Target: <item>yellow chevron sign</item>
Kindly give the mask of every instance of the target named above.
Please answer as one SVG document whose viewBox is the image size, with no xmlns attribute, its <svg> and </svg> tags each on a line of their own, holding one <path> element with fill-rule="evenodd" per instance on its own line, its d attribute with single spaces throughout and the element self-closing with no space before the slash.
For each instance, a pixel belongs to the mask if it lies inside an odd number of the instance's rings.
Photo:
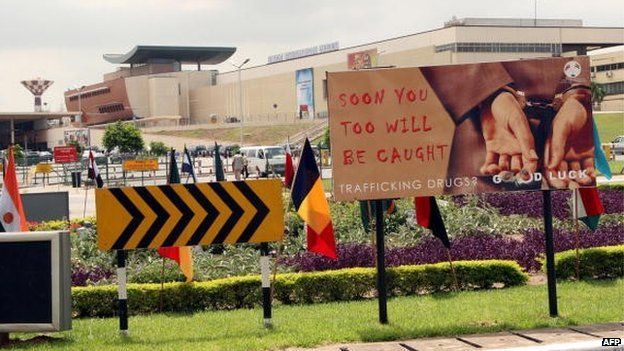
<svg viewBox="0 0 624 351">
<path fill-rule="evenodd" d="M 186 184 L 178 184 L 155 186 L 96 189 L 96 204 L 98 245 L 101 250 L 110 250 L 180 246 L 205 245 L 221 243 L 253 243 L 279 241 L 283 239 L 284 223 L 284 213 L 282 201 L 281 181 L 276 180 L 259 180 Z"/>
</svg>

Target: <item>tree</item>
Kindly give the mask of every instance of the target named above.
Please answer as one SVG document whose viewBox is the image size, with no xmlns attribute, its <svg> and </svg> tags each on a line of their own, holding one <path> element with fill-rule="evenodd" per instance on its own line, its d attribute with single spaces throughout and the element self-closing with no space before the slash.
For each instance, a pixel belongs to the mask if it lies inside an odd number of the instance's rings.
<svg viewBox="0 0 624 351">
<path fill-rule="evenodd" d="M 595 104 L 599 105 L 603 100 L 606 94 L 605 90 L 604 89 L 601 85 L 594 82 L 591 82 L 590 88 L 592 96 L 592 102 Z"/>
<path fill-rule="evenodd" d="M 140 130 L 132 123 L 124 123 L 119 121 L 106 127 L 103 139 L 103 145 L 108 152 L 117 147 L 120 153 L 136 153 L 144 149 L 144 142 Z"/>
<path fill-rule="evenodd" d="M 155 156 L 165 156 L 167 153 L 169 149 L 163 142 L 157 141 L 151 141 L 149 145 L 150 151 L 151 154 Z"/>
<path fill-rule="evenodd" d="M 68 146 L 72 146 L 75 147 L 76 150 L 78 155 L 82 155 L 83 151 L 83 147 L 77 140 L 73 140 L 68 142 Z"/>
<path fill-rule="evenodd" d="M 322 140 L 322 142 L 327 149 L 330 149 L 330 134 L 328 126 L 325 130 Z"/>
</svg>

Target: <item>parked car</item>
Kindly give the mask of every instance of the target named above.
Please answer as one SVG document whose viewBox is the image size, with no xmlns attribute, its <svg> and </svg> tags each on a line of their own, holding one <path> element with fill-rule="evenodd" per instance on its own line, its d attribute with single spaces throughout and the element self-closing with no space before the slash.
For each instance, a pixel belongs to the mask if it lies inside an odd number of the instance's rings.
<svg viewBox="0 0 624 351">
<path fill-rule="evenodd" d="M 617 136 L 611 143 L 612 151 L 614 155 L 624 155 L 624 136 Z"/>
<path fill-rule="evenodd" d="M 270 174 L 275 173 L 283 176 L 285 169 L 285 149 L 281 146 L 255 146 L 251 147 L 244 147 L 240 148 L 241 153 L 247 160 L 249 174 L 255 174 L 260 177 L 266 177 Z"/>
<path fill-rule="evenodd" d="M 47 151 L 38 151 L 38 155 L 40 162 L 49 162 L 53 160 L 53 156 L 51 152 Z"/>
</svg>

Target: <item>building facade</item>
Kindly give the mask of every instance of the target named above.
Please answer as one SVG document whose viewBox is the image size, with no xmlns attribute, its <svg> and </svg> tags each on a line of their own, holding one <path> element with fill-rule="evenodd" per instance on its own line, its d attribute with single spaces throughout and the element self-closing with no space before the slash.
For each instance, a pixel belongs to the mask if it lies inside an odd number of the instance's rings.
<svg viewBox="0 0 624 351">
<path fill-rule="evenodd" d="M 326 72 L 366 68 L 426 66 L 559 56 L 584 55 L 594 49 L 616 46 L 624 44 L 624 27 L 585 27 L 580 20 L 489 19 L 467 18 L 448 21 L 444 27 L 424 32 L 341 49 L 337 49 L 337 43 L 323 46 L 321 50 L 298 50 L 297 55 L 290 53 L 270 56 L 270 63 L 222 73 L 213 70 L 201 71 L 181 71 L 181 64 L 189 61 L 182 49 L 178 48 L 177 56 L 161 57 L 168 47 L 158 47 L 147 54 L 137 55 L 137 48 L 125 55 L 105 56 L 110 62 L 131 65 L 104 76 L 104 82 L 83 88 L 83 92 L 69 91 L 65 96 L 68 109 L 83 111 L 84 124 L 91 125 L 122 119 L 138 118 L 156 121 L 178 117 L 181 122 L 195 124 L 234 121 L 277 123 L 306 118 L 327 118 L 327 105 Z M 602 109 L 620 109 L 623 100 L 620 63 L 622 58 L 595 56 L 595 76 L 608 92 Z M 98 95 L 88 95 L 106 88 L 111 91 Z M 224 60 L 229 56 L 222 53 L 219 57 Z M 607 66 L 615 69 L 603 70 Z"/>
<path fill-rule="evenodd" d="M 624 46 L 619 46 L 611 48 L 598 50 L 590 52 L 592 76 L 592 80 L 601 87 L 605 95 L 598 108 L 604 111 L 624 111 Z"/>
</svg>

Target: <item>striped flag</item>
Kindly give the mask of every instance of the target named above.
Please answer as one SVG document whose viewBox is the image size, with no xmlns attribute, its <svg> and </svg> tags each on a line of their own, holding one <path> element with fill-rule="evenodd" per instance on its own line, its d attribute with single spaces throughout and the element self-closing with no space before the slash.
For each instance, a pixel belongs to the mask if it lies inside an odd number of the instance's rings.
<svg viewBox="0 0 624 351">
<path fill-rule="evenodd" d="M 593 187 L 594 188 L 581 188 L 573 190 L 572 208 L 573 218 L 580 220 L 588 226 L 592 230 L 596 229 L 599 221 L 600 215 L 604 213 L 604 208 L 601 202 L 597 188 Z"/>
<path fill-rule="evenodd" d="M 432 195 L 427 197 L 416 197 L 415 202 L 416 220 L 418 225 L 430 229 L 435 237 L 437 237 L 448 250 L 451 246 L 444 223 L 435 198 Z"/>
<path fill-rule="evenodd" d="M 226 180 L 225 175 L 223 169 L 223 164 L 220 155 L 220 151 L 219 146 L 215 141 L 214 156 L 213 158 L 214 162 L 214 168 L 216 181 L 222 181 Z"/>
<path fill-rule="evenodd" d="M 318 167 L 308 139 L 306 138 L 296 175 L 294 181 L 291 194 L 293 203 L 300 217 L 306 222 L 307 232 L 307 247 L 309 251 L 317 253 L 333 259 L 337 259 L 337 254 L 332 222 L 328 204 L 323 187 Z"/>
<path fill-rule="evenodd" d="M 1 194 L 0 195 L 0 232 L 11 232 L 28 231 L 25 214 L 23 208 L 16 175 L 13 151 L 12 145 L 8 150 L 8 159 L 5 165 L 4 174 L 4 181 Z"/>
<path fill-rule="evenodd" d="M 91 150 L 89 150 L 89 159 L 88 172 L 87 177 L 90 179 L 94 181 L 98 188 L 102 188 L 104 184 L 100 174 L 99 169 L 95 161 L 94 156 Z"/>
<path fill-rule="evenodd" d="M 290 143 L 288 140 L 286 148 L 285 170 L 284 177 L 285 177 L 284 182 L 285 186 L 290 189 L 292 185 L 294 178 L 294 169 L 291 149 L 290 148 Z"/>
<path fill-rule="evenodd" d="M 184 154 L 182 166 L 182 171 L 183 173 L 187 173 L 191 175 L 193 179 L 193 182 L 196 183 L 197 179 L 195 174 L 194 169 L 190 155 L 188 150 L 185 145 L 184 148 Z"/>
<path fill-rule="evenodd" d="M 187 246 L 182 247 L 162 247 L 157 249 L 160 256 L 176 261 L 185 277 L 187 282 L 193 281 L 193 263 L 191 247 Z M 168 180 L 168 184 L 180 183 L 180 176 L 178 171 L 177 162 L 175 158 L 175 150 L 172 149 L 170 155 L 170 171 Z"/>
</svg>

